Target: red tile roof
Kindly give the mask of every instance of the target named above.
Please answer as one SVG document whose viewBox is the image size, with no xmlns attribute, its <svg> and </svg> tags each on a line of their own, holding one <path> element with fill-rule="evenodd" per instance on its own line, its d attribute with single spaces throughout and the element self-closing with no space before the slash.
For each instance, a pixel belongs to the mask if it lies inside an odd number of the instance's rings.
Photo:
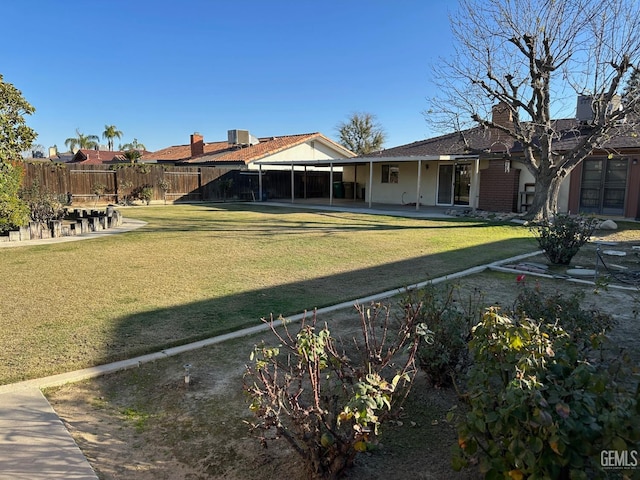
<svg viewBox="0 0 640 480">
<path fill-rule="evenodd" d="M 87 149 L 80 149 L 68 163 L 94 164 L 115 163 L 129 161 L 123 156 L 123 152 L 119 151 L 110 151 Z"/>
<path fill-rule="evenodd" d="M 173 146 L 154 152 L 145 154 L 142 158 L 143 161 L 154 161 L 189 163 L 247 163 L 267 157 L 314 139 L 320 139 L 339 148 L 344 148 L 318 132 L 312 133 L 260 138 L 258 144 L 246 146 L 231 145 L 226 141 L 204 143 L 204 154 L 192 157 L 190 144 Z"/>
<path fill-rule="evenodd" d="M 112 164 L 115 163 L 126 163 L 130 161 L 124 156 L 124 151 L 111 151 L 87 149 L 80 149 L 73 157 L 68 163 L 77 163 L 87 165 Z M 143 151 L 143 155 L 151 152 Z"/>
</svg>

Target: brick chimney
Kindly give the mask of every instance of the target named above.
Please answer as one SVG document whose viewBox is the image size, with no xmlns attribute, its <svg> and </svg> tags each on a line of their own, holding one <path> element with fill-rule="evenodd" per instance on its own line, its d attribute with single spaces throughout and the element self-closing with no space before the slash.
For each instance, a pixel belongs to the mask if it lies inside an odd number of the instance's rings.
<svg viewBox="0 0 640 480">
<path fill-rule="evenodd" d="M 193 157 L 204 154 L 204 145 L 203 136 L 199 133 L 196 132 L 190 136 L 191 157 Z"/>
<path fill-rule="evenodd" d="M 492 122 L 497 125 L 512 128 L 513 122 L 512 112 L 508 105 L 501 101 L 500 103 L 492 107 Z M 496 129 L 492 129 L 490 134 L 491 136 L 491 152 L 507 152 L 513 145 L 513 138 L 503 131 Z"/>
</svg>

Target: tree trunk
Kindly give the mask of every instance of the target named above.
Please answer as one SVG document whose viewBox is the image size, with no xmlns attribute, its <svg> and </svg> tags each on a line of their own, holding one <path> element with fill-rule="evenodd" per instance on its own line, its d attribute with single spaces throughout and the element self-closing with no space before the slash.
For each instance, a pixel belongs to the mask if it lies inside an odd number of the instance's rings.
<svg viewBox="0 0 640 480">
<path fill-rule="evenodd" d="M 535 190 L 531 206 L 527 213 L 526 218 L 537 221 L 544 220 L 548 220 L 554 216 L 558 210 L 558 196 L 563 177 L 558 176 L 555 172 L 550 171 L 545 174 L 541 173 L 536 177 Z"/>
</svg>

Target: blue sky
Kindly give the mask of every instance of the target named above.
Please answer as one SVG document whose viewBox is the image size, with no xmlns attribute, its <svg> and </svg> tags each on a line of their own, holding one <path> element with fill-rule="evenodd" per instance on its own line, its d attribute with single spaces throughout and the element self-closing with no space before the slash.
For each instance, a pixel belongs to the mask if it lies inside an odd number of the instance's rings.
<svg viewBox="0 0 640 480">
<path fill-rule="evenodd" d="M 335 140 L 337 124 L 354 112 L 372 112 L 387 132 L 387 148 L 431 137 L 421 112 L 426 108 L 426 98 L 430 96 L 429 65 L 451 52 L 448 13 L 456 9 L 456 0 L 254 0 L 185 0 L 7 0 L 2 3 L 3 26 L 0 35 L 0 71 L 5 81 L 14 84 L 37 110 L 27 122 L 39 135 L 35 142 L 46 148 L 55 144 L 64 152 L 64 140 L 75 135 L 75 130 L 101 136 L 105 125 L 116 125 L 123 133 L 122 144 L 136 139 L 150 150 L 188 143 L 190 133 L 201 132 L 206 141 L 225 140 L 228 129 L 245 129 L 257 136 L 283 135 L 318 131 Z"/>
</svg>

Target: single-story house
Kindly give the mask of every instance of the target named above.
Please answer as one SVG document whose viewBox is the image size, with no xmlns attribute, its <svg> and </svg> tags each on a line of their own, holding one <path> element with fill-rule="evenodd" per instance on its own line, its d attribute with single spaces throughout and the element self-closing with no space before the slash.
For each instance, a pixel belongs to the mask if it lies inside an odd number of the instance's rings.
<svg viewBox="0 0 640 480">
<path fill-rule="evenodd" d="M 269 161 L 324 160 L 341 159 L 355 157 L 354 153 L 338 144 L 320 133 L 313 133 L 263 137 L 255 137 L 246 130 L 228 130 L 226 141 L 205 142 L 203 137 L 199 132 L 191 135 L 189 144 L 173 146 L 143 155 L 141 161 L 147 163 L 169 163 L 177 165 L 193 166 L 232 165 L 246 166 L 250 170 L 257 170 L 256 162 L 262 160 Z"/>
<path fill-rule="evenodd" d="M 90 149 L 79 149 L 66 163 L 71 164 L 94 165 L 100 165 L 104 164 L 108 165 L 115 164 L 128 163 L 131 161 L 125 157 L 125 152 L 121 151 L 114 151 Z"/>
<path fill-rule="evenodd" d="M 345 186 L 344 192 L 332 192 L 330 202 L 335 194 L 355 201 L 364 200 L 370 206 L 374 203 L 423 206 L 464 206 L 474 209 L 501 212 L 526 212 L 534 194 L 535 184 L 533 176 L 518 159 L 523 157 L 521 147 L 513 144 L 499 131 L 478 127 L 420 141 L 341 161 L 327 162 L 314 161 L 282 162 L 257 161 L 263 166 L 276 164 L 281 165 L 342 167 L 342 180 Z M 640 136 L 626 128 L 619 127 L 606 146 L 607 150 L 596 150 L 575 168 L 561 186 L 558 202 L 560 211 L 575 213 L 590 213 L 635 218 L 640 217 Z M 577 118 L 556 120 L 556 130 L 564 133 L 555 145 L 558 151 L 568 151 L 591 129 L 589 123 Z"/>
<path fill-rule="evenodd" d="M 318 132 L 312 133 L 262 137 L 256 137 L 247 130 L 229 130 L 225 141 L 206 142 L 200 133 L 191 134 L 189 144 L 172 146 L 155 152 L 145 154 L 140 161 L 144 163 L 170 164 L 175 166 L 224 168 L 230 170 L 226 176 L 235 190 L 234 197 L 249 199 L 283 198 L 296 195 L 306 197 L 322 197 L 329 194 L 331 186 L 327 169 L 322 166 L 311 167 L 291 165 L 303 160 L 326 162 L 348 159 L 356 155 L 352 152 Z M 264 168 L 258 163 L 262 161 L 275 163 Z M 275 165 L 280 162 L 286 162 L 286 167 Z"/>
</svg>

